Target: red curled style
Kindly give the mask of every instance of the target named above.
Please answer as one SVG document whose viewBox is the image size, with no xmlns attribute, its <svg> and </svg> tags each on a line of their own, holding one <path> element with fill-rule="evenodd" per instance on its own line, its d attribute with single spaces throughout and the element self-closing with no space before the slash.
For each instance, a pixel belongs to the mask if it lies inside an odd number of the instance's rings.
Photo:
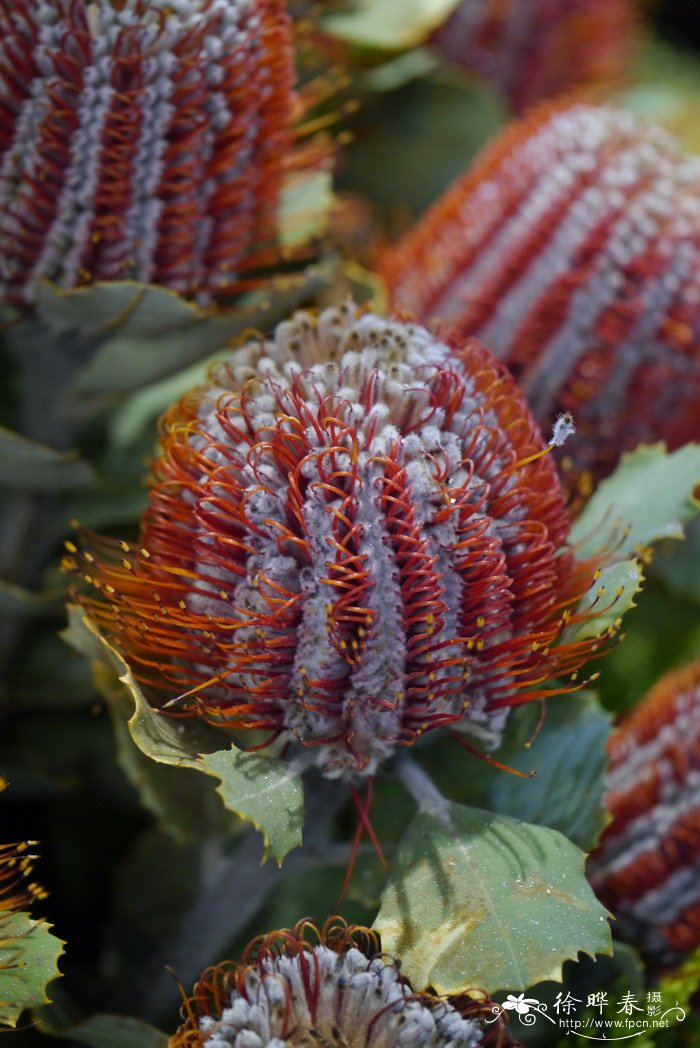
<svg viewBox="0 0 700 1048">
<path fill-rule="evenodd" d="M 84 575 L 95 592 L 77 598 L 126 658 L 140 682 L 176 698 L 171 710 L 229 727 L 262 729 L 290 739 L 299 758 L 333 777 L 369 777 L 395 750 L 440 726 L 467 724 L 488 744 L 497 742 L 510 706 L 551 694 L 550 677 L 563 678 L 559 690 L 576 686 L 565 678 L 606 645 L 598 638 L 560 640 L 563 631 L 580 621 L 575 608 L 594 580 L 594 566 L 577 563 L 567 541 L 569 521 L 551 456 L 512 379 L 482 346 L 473 342 L 450 347 L 422 328 L 363 315 L 350 306 L 320 314 L 300 313 L 278 327 L 273 340 L 245 345 L 212 374 L 210 386 L 195 390 L 166 414 L 161 425 L 162 455 L 154 462 L 150 498 L 137 547 L 88 534 L 67 567 Z"/>
</svg>

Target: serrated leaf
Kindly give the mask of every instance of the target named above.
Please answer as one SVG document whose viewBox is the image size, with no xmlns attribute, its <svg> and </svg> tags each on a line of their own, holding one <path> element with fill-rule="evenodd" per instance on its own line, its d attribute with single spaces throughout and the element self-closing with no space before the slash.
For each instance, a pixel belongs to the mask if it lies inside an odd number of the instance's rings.
<svg viewBox="0 0 700 1048">
<path fill-rule="evenodd" d="M 565 629 L 562 635 L 562 641 L 566 643 L 602 635 L 608 630 L 619 626 L 619 621 L 634 604 L 634 598 L 641 591 L 644 578 L 641 562 L 635 559 L 628 559 L 611 564 L 601 570 L 599 578 L 581 600 L 577 608 L 577 613 L 586 613 L 590 616 L 587 620 Z"/>
<path fill-rule="evenodd" d="M 231 309 L 205 309 L 165 288 L 131 281 L 99 282 L 83 288 L 62 289 L 48 282 L 42 283 L 38 292 L 37 307 L 39 318 L 50 333 L 65 335 L 75 332 L 93 351 L 87 364 L 78 372 L 72 387 L 72 394 L 80 399 L 125 393 L 174 373 L 223 347 L 251 326 L 269 327 L 296 305 L 320 281 L 320 270 L 310 266 L 304 274 L 274 277 L 263 290 L 245 295 Z"/>
<path fill-rule="evenodd" d="M 127 723 L 131 736 L 140 751 L 158 763 L 192 770 L 221 779 L 222 785 L 217 789 L 227 809 L 254 825 L 264 835 L 266 859 L 270 853 L 280 863 L 290 848 L 300 845 L 303 814 L 303 795 L 300 778 L 289 771 L 289 766 L 277 759 L 243 751 L 221 750 L 222 740 L 229 741 L 228 734 L 194 719 L 185 721 L 162 714 L 151 707 L 123 658 L 104 638 L 82 608 L 71 606 L 69 610 L 69 625 L 63 638 L 84 655 L 111 671 L 126 688 L 134 703 L 134 711 Z M 113 700 L 114 677 L 104 677 L 104 670 L 97 669 L 96 680 L 106 698 Z M 262 804 L 255 804 L 254 791 L 266 798 Z"/>
<path fill-rule="evenodd" d="M 581 558 L 597 553 L 602 549 L 615 548 L 617 560 L 623 560 L 661 539 L 683 539 L 684 525 L 698 513 L 700 505 L 693 493 L 700 480 L 700 445 L 689 444 L 669 454 L 662 444 L 638 447 L 635 451 L 623 455 L 615 472 L 600 484 L 572 527 L 570 540 L 577 545 L 577 554 Z"/>
<path fill-rule="evenodd" d="M 96 480 L 91 467 L 81 459 L 76 451 L 58 451 L 0 426 L 0 484 L 20 491 L 61 492 L 90 486 Z"/>
<path fill-rule="evenodd" d="M 51 924 L 35 920 L 26 913 L 9 913 L 0 918 L 0 1023 L 14 1028 L 21 1014 L 25 1009 L 39 1006 L 50 1001 L 45 992 L 47 985 L 61 974 L 57 966 L 58 959 L 62 955 L 64 943 L 50 932 Z"/>
<path fill-rule="evenodd" d="M 323 28 L 331 35 L 352 44 L 388 51 L 407 49 L 421 43 L 439 26 L 443 23 L 461 0 L 364 0 L 355 11 L 339 14 L 329 14 L 322 21 Z"/>
<path fill-rule="evenodd" d="M 570 537 L 579 558 L 604 556 L 608 561 L 600 577 L 580 602 L 577 611 L 590 613 L 589 619 L 565 629 L 562 636 L 564 643 L 601 635 L 611 628 L 616 629 L 621 618 L 632 605 L 643 581 L 641 560 L 650 546 L 663 539 L 683 539 L 685 525 L 697 514 L 700 507 L 695 491 L 700 481 L 700 445 L 688 444 L 669 455 L 662 443 L 651 446 L 643 446 L 623 455 L 615 472 L 601 483 L 573 525 Z"/>
<path fill-rule="evenodd" d="M 264 859 L 271 855 L 280 865 L 288 852 L 302 844 L 303 812 L 303 790 L 301 780 L 285 763 L 277 759 L 248 753 L 232 748 L 204 756 L 201 761 L 207 771 L 221 779 L 221 784 L 217 789 L 226 806 L 251 823 L 264 834 L 266 852 Z"/>
<path fill-rule="evenodd" d="M 208 777 L 160 763 L 145 754 L 136 744 L 129 729 L 128 720 L 133 708 L 131 701 L 119 684 L 118 691 L 108 703 L 113 725 L 117 750 L 117 761 L 129 781 L 137 791 L 142 803 L 156 818 L 160 826 L 179 843 L 205 839 L 217 834 L 230 834 L 236 827 L 227 819 L 213 784 Z"/>
<path fill-rule="evenodd" d="M 591 955 L 612 950 L 606 911 L 595 898 L 584 876 L 585 855 L 559 832 L 462 805 L 445 804 L 445 819 L 420 811 L 401 842 L 374 926 L 381 936 L 383 949 L 402 960 L 402 969 L 416 991 L 431 987 L 442 995 L 477 987 L 492 993 L 502 990 L 522 990 L 544 979 L 560 980 L 562 964 L 582 952 Z"/>
<path fill-rule="evenodd" d="M 514 709 L 510 714 L 504 743 L 489 755 L 512 769 L 533 776 L 526 779 L 466 756 L 469 765 L 461 775 L 452 762 L 446 767 L 443 741 L 426 750 L 424 759 L 437 785 L 454 799 L 507 816 L 558 830 L 584 851 L 592 850 L 605 823 L 603 774 L 606 766 L 606 744 L 611 728 L 611 715 L 603 709 L 593 693 L 580 692 L 548 701 L 546 715 L 538 732 L 540 710 L 537 704 L 526 704 Z"/>
<path fill-rule="evenodd" d="M 85 1020 L 70 1027 L 54 1030 L 40 1020 L 39 1025 L 42 1032 L 94 1048 L 151 1048 L 167 1048 L 168 1035 L 141 1020 L 122 1015 L 96 1014 Z"/>
</svg>

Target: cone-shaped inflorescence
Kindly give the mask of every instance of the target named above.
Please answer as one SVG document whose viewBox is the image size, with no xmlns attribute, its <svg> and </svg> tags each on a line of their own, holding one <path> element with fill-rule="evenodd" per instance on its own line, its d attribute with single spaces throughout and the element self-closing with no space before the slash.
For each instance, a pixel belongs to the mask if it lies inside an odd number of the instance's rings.
<svg viewBox="0 0 700 1048">
<path fill-rule="evenodd" d="M 561 109 L 542 108 L 504 132 L 430 210 L 385 261 L 393 308 L 406 308 L 422 323 L 439 317 L 460 337 L 479 336 L 516 374 L 537 420 L 544 426 L 556 410 L 573 412 L 578 434 L 568 447 L 584 495 L 592 474 L 609 473 L 623 450 L 662 438 L 673 448 L 700 435 L 700 158 L 684 158 L 666 134 L 614 109 L 578 104 Z"/>
<path fill-rule="evenodd" d="M 162 456 L 154 463 L 150 499 L 137 546 L 85 535 L 82 554 L 70 542 L 67 568 L 81 573 L 98 592 L 79 597 L 143 682 L 179 698 L 172 709 L 230 727 L 268 729 L 293 741 L 293 750 L 331 776 L 369 775 L 396 750 L 432 728 L 462 722 L 495 743 L 511 705 L 550 693 L 542 682 L 572 673 L 601 646 L 597 638 L 559 643 L 560 632 L 578 621 L 574 607 L 593 582 L 593 566 L 577 563 L 567 541 L 569 522 L 551 456 L 539 456 L 546 446 L 510 374 L 477 342 L 450 347 L 420 327 L 387 321 L 349 306 L 316 314 L 301 312 L 279 325 L 272 340 L 248 342 L 213 372 L 210 385 L 192 392 L 166 414 L 161 425 Z"/>
<path fill-rule="evenodd" d="M 0 298 L 17 303 L 32 303 L 42 277 L 69 288 L 100 280 L 133 279 L 162 285 L 203 301 L 235 291 L 249 270 L 276 260 L 276 218 L 285 171 L 320 158 L 295 147 L 292 30 L 281 0 L 0 0 Z"/>
<path fill-rule="evenodd" d="M 184 1023 L 168 1043 L 169 1048 L 269 1048 L 321 1045 L 331 1048 L 478 1048 L 494 1038 L 494 1027 L 485 1025 L 483 1019 L 493 1020 L 491 1005 L 482 993 L 474 999 L 465 996 L 451 1003 L 426 993 L 414 993 L 395 962 L 381 956 L 377 936 L 370 929 L 348 926 L 339 918 L 330 918 L 320 931 L 306 920 L 293 928 L 258 937 L 247 946 L 241 964 L 225 963 L 205 972 L 183 1007 Z M 498 1028 L 498 1044 L 505 1048 L 512 1044 L 503 1026 Z"/>
<path fill-rule="evenodd" d="M 677 961 L 700 946 L 700 661 L 664 676 L 610 738 L 606 804 L 613 817 L 590 861 L 588 873 L 596 892 L 616 918 L 615 928 L 620 936 L 638 946 L 655 962 L 665 964 Z"/>
<path fill-rule="evenodd" d="M 478 0 L 463 0 L 434 37 L 434 42 L 447 59 L 484 76 L 508 101 L 513 111 L 519 113 L 536 102 L 581 89 L 609 90 L 623 82 L 628 71 L 638 20 L 632 0 Z"/>
</svg>

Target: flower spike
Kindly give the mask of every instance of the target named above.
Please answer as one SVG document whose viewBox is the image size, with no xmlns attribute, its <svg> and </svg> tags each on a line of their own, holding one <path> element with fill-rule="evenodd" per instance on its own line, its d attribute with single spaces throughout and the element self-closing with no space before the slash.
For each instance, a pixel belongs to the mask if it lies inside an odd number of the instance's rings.
<svg viewBox="0 0 700 1048">
<path fill-rule="evenodd" d="M 319 766 L 326 777 L 369 778 L 395 750 L 442 726 L 473 726 L 496 742 L 512 705 L 550 694 L 549 678 L 566 676 L 606 646 L 596 637 L 560 644 L 559 633 L 580 621 L 575 607 L 594 581 L 594 565 L 577 562 L 567 542 L 569 523 L 552 458 L 512 379 L 479 343 L 450 346 L 415 325 L 383 320 L 349 306 L 316 314 L 300 311 L 267 341 L 247 342 L 212 374 L 209 386 L 195 390 L 167 413 L 161 424 L 162 456 L 154 463 L 149 506 L 137 546 L 87 534 L 65 563 L 93 588 L 77 596 L 143 684 L 165 693 L 166 713 L 201 717 L 217 726 L 285 733 L 290 759 Z"/>
<path fill-rule="evenodd" d="M 697 188 L 700 181 L 700 158 L 683 156 L 667 133 L 612 108 L 570 103 L 556 107 L 541 107 L 503 132 L 385 258 L 383 266 L 393 308 L 409 311 L 420 322 L 438 321 L 460 338 L 475 335 L 509 366 L 521 385 L 537 421 L 546 430 L 554 415 L 577 420 L 561 462 L 571 470 L 570 487 L 583 497 L 590 493 L 593 480 L 611 472 L 623 451 L 663 439 L 671 450 L 700 437 L 700 216 Z M 554 434 L 556 446 L 568 428 L 560 423 Z"/>
<path fill-rule="evenodd" d="M 70 289 L 97 281 L 130 279 L 161 285 L 202 302 L 225 297 L 247 286 L 253 272 L 279 260 L 278 219 L 284 177 L 294 171 L 312 169 L 328 159 L 328 148 L 299 140 L 294 127 L 304 115 L 303 95 L 294 94 L 293 30 L 282 0 L 0 0 L 0 298 L 18 304 L 32 303 L 43 278 Z"/>
<path fill-rule="evenodd" d="M 613 818 L 589 861 L 588 874 L 595 891 L 617 919 L 615 927 L 622 938 L 637 945 L 655 965 L 674 964 L 700 946 L 700 692 L 700 660 L 663 676 L 610 738 L 606 802 Z"/>
<path fill-rule="evenodd" d="M 432 39 L 445 58 L 481 75 L 506 98 L 513 112 L 522 113 L 536 102 L 577 91 L 609 91 L 620 86 L 628 75 L 639 18 L 632 0 L 506 0 L 461 0 L 456 9 Z"/>
</svg>

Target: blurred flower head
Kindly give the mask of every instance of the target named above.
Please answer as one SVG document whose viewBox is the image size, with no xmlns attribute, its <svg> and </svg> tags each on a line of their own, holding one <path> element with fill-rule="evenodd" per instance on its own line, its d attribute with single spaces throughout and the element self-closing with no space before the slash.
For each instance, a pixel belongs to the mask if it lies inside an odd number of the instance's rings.
<svg viewBox="0 0 700 1048">
<path fill-rule="evenodd" d="M 581 495 L 590 490 L 591 478 L 610 472 L 623 450 L 663 438 L 672 449 L 700 436 L 700 158 L 685 158 L 665 133 L 614 109 L 580 104 L 555 109 L 541 108 L 500 135 L 384 261 L 393 307 L 410 310 L 421 323 L 438 317 L 460 337 L 479 336 L 514 371 L 537 421 L 546 426 L 554 411 L 571 411 L 577 422 L 577 435 L 567 446 L 562 464 L 573 469 Z"/>
<path fill-rule="evenodd" d="M 34 301 L 38 282 L 46 278 L 65 288 L 125 278 L 163 285 L 187 296 L 205 300 L 227 295 L 245 286 L 248 273 L 278 259 L 277 218 L 285 173 L 322 162 L 323 150 L 300 147 L 293 125 L 303 106 L 293 89 L 292 31 L 283 0 L 5 0 L 0 2 L 0 298 L 18 303 Z"/>
<path fill-rule="evenodd" d="M 184 1023 L 168 1043 L 169 1048 L 241 1048 L 271 1048 L 278 1045 L 321 1045 L 348 1048 L 477 1048 L 494 1036 L 494 1028 L 483 1027 L 480 1017 L 491 1016 L 490 1002 L 480 994 L 478 999 L 463 997 L 453 1004 L 426 993 L 414 993 L 395 962 L 380 956 L 377 935 L 368 929 L 345 925 L 341 918 L 330 918 L 319 932 L 309 921 L 302 921 L 294 928 L 255 938 L 245 950 L 241 964 L 226 963 L 205 972 L 183 1007 Z M 501 1026 L 499 1045 L 510 1044 Z"/>
<path fill-rule="evenodd" d="M 248 342 L 213 372 L 210 385 L 193 391 L 166 414 L 138 547 L 89 535 L 66 563 L 98 591 L 77 596 L 144 683 L 175 695 L 175 709 L 227 727 L 266 729 L 289 740 L 299 760 L 316 763 L 328 777 L 369 775 L 396 750 L 431 729 L 462 723 L 488 742 L 496 743 L 511 705 L 549 694 L 542 682 L 572 673 L 602 645 L 597 638 L 561 643 L 560 634 L 579 620 L 574 608 L 595 577 L 590 563 L 578 564 L 567 542 L 569 522 L 553 462 L 513 380 L 482 346 L 474 342 L 450 347 L 419 326 L 388 321 L 348 306 L 315 314 L 303 311 L 278 326 L 272 339 Z"/>
<path fill-rule="evenodd" d="M 606 804 L 613 817 L 589 863 L 589 876 L 596 893 L 615 916 L 618 935 L 640 947 L 650 958 L 663 964 L 677 961 L 700 946 L 700 661 L 664 676 L 610 738 Z"/>
<path fill-rule="evenodd" d="M 535 102 L 582 89 L 610 89 L 621 85 L 627 73 L 638 20 L 634 0 L 461 0 L 455 11 L 434 35 L 434 42 L 446 58 L 484 76 L 508 101 L 514 112 L 521 113 Z"/>
</svg>

